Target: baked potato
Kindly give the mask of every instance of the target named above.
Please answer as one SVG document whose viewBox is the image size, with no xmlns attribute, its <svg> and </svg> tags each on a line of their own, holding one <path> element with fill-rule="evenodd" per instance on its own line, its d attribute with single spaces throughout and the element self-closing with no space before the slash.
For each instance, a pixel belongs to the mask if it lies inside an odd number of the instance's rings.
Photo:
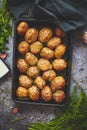
<svg viewBox="0 0 87 130">
<path fill-rule="evenodd" d="M 60 37 L 56 37 L 56 36 L 52 38 L 48 41 L 47 45 L 50 49 L 54 49 L 59 45 L 63 42 L 62 41 Z"/>
<path fill-rule="evenodd" d="M 33 43 L 30 45 L 30 51 L 34 54 L 38 54 L 41 50 L 43 48 L 43 44 L 41 42 L 37 41 Z"/>
<path fill-rule="evenodd" d="M 65 86 L 65 80 L 62 76 L 58 76 L 51 81 L 51 86 L 52 90 L 56 90 L 61 89 Z"/>
<path fill-rule="evenodd" d="M 45 87 L 46 83 L 44 79 L 40 76 L 37 76 L 34 81 L 34 83 L 38 88 L 43 89 Z"/>
<path fill-rule="evenodd" d="M 23 21 L 24 22 L 20 22 L 17 27 L 17 33 L 20 35 L 24 35 L 29 28 L 29 26 L 27 22 Z"/>
<path fill-rule="evenodd" d="M 35 28 L 29 28 L 25 34 L 25 36 L 24 36 L 26 41 L 29 43 L 32 43 L 36 41 L 38 37 L 38 30 Z"/>
<path fill-rule="evenodd" d="M 47 27 L 43 27 L 39 32 L 39 38 L 38 38 L 40 42 L 44 43 L 48 42 L 51 38 L 53 34 L 53 32 L 51 28 Z"/>
<path fill-rule="evenodd" d="M 58 58 L 56 59 L 62 58 L 63 54 L 64 55 L 66 51 L 66 46 L 62 44 L 60 46 L 59 44 L 56 48 L 54 54 L 55 52 L 55 58 Z"/>
<path fill-rule="evenodd" d="M 20 54 L 26 54 L 29 50 L 29 44 L 25 41 L 21 41 L 23 42 L 20 42 L 18 46 L 18 50 Z"/>
<path fill-rule="evenodd" d="M 41 96 L 44 101 L 48 102 L 52 100 L 52 91 L 50 87 L 49 86 L 45 86 L 42 90 L 41 92 Z"/>
<path fill-rule="evenodd" d="M 64 70 L 67 66 L 67 62 L 63 59 L 55 59 L 52 63 L 54 69 L 60 71 Z"/>
<path fill-rule="evenodd" d="M 26 61 L 22 58 L 20 59 L 18 59 L 17 62 L 17 67 L 20 72 L 24 73 L 28 70 L 29 66 Z"/>
<path fill-rule="evenodd" d="M 27 88 L 31 87 L 32 83 L 32 79 L 30 78 L 26 75 L 20 75 L 19 78 L 19 82 L 20 86 L 25 87 L 23 88 Z"/>
<path fill-rule="evenodd" d="M 45 80 L 51 81 L 52 80 L 56 77 L 56 74 L 54 70 L 49 70 L 44 72 L 43 73 L 42 78 Z"/>
<path fill-rule="evenodd" d="M 28 89 L 28 94 L 30 99 L 34 101 L 35 101 L 39 100 L 40 94 L 40 92 L 38 88 L 34 85 L 32 86 Z"/>
<path fill-rule="evenodd" d="M 28 72 L 26 72 L 29 77 L 34 78 L 38 76 L 39 76 L 40 72 L 40 70 L 35 66 L 31 66 L 33 67 L 28 67 L 30 68 L 26 71 Z"/>
<path fill-rule="evenodd" d="M 54 56 L 54 51 L 46 47 L 44 47 L 41 51 L 40 56 L 46 59 L 52 59 Z"/>
<path fill-rule="evenodd" d="M 16 95 L 21 98 L 29 97 L 28 96 L 28 89 L 21 87 L 23 86 L 18 86 L 17 90 L 16 91 Z"/>
<path fill-rule="evenodd" d="M 63 102 L 65 98 L 65 94 L 63 90 L 56 90 L 53 94 L 53 98 L 55 101 L 55 102 L 59 103 Z"/>
<path fill-rule="evenodd" d="M 59 27 L 58 26 L 55 30 L 56 35 L 62 38 L 65 37 L 66 33 Z"/>
<path fill-rule="evenodd" d="M 33 54 L 29 52 L 27 54 L 26 52 L 25 59 L 30 66 L 33 66 L 37 64 L 38 60 L 38 58 Z"/>
<path fill-rule="evenodd" d="M 49 61 L 49 60 L 42 58 L 38 60 L 37 66 L 41 71 L 45 71 L 53 68 L 52 67 L 52 66 L 50 62 Z"/>
</svg>

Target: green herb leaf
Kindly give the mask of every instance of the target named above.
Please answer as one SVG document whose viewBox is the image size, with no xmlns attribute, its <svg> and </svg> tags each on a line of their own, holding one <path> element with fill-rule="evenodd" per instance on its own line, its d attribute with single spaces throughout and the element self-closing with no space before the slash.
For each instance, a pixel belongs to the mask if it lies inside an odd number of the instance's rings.
<svg viewBox="0 0 87 130">
<path fill-rule="evenodd" d="M 7 51 L 6 43 L 7 44 L 8 43 L 8 39 L 12 32 L 12 28 L 9 22 L 10 22 L 11 15 L 7 8 L 7 5 L 6 0 L 3 0 L 0 6 L 0 53 Z"/>
</svg>

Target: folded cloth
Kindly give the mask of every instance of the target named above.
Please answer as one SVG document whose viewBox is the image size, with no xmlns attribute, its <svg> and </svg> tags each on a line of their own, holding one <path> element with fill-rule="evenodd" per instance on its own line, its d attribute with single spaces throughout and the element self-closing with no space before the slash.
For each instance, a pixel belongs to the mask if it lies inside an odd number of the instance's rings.
<svg viewBox="0 0 87 130">
<path fill-rule="evenodd" d="M 65 32 L 73 30 L 86 24 L 87 22 L 87 0 L 72 0 L 74 1 L 66 0 L 25 0 L 24 2 L 20 0 L 7 0 L 7 4 L 9 9 L 12 13 L 15 18 L 25 17 L 24 16 L 27 18 L 27 14 L 30 7 L 31 12 L 30 14 L 30 18 L 33 18 L 41 20 L 51 21 L 62 28 Z"/>
<path fill-rule="evenodd" d="M 23 17 L 27 18 L 28 16 L 29 10 L 32 9 L 33 5 L 35 2 L 34 1 L 36 0 L 23 0 L 25 1 L 21 0 L 7 0 L 7 6 L 9 10 L 12 14 L 15 19 L 17 19 Z"/>
</svg>

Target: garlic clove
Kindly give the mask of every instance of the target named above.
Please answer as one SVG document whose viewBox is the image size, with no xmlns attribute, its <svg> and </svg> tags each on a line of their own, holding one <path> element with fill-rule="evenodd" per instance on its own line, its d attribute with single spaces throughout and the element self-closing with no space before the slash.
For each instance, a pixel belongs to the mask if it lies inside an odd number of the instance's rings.
<svg viewBox="0 0 87 130">
<path fill-rule="evenodd" d="M 83 37 L 82 35 L 82 39 L 83 43 L 87 44 L 87 32 L 84 32 Z"/>
</svg>

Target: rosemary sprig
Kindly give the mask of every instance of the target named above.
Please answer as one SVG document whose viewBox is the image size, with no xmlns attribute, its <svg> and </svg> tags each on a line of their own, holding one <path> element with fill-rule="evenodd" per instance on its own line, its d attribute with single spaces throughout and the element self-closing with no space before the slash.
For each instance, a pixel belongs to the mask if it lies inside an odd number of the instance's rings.
<svg viewBox="0 0 87 130">
<path fill-rule="evenodd" d="M 64 108 L 61 112 L 61 114 L 57 115 L 56 115 L 54 119 L 47 123 L 40 123 L 42 122 L 36 123 L 28 124 L 28 130 L 49 130 L 47 129 L 52 130 L 87 130 L 87 96 L 79 84 L 76 81 L 76 86 L 75 86 L 72 94 L 70 98 L 70 103 L 66 109 Z M 79 94 L 78 92 L 79 90 Z"/>
</svg>

